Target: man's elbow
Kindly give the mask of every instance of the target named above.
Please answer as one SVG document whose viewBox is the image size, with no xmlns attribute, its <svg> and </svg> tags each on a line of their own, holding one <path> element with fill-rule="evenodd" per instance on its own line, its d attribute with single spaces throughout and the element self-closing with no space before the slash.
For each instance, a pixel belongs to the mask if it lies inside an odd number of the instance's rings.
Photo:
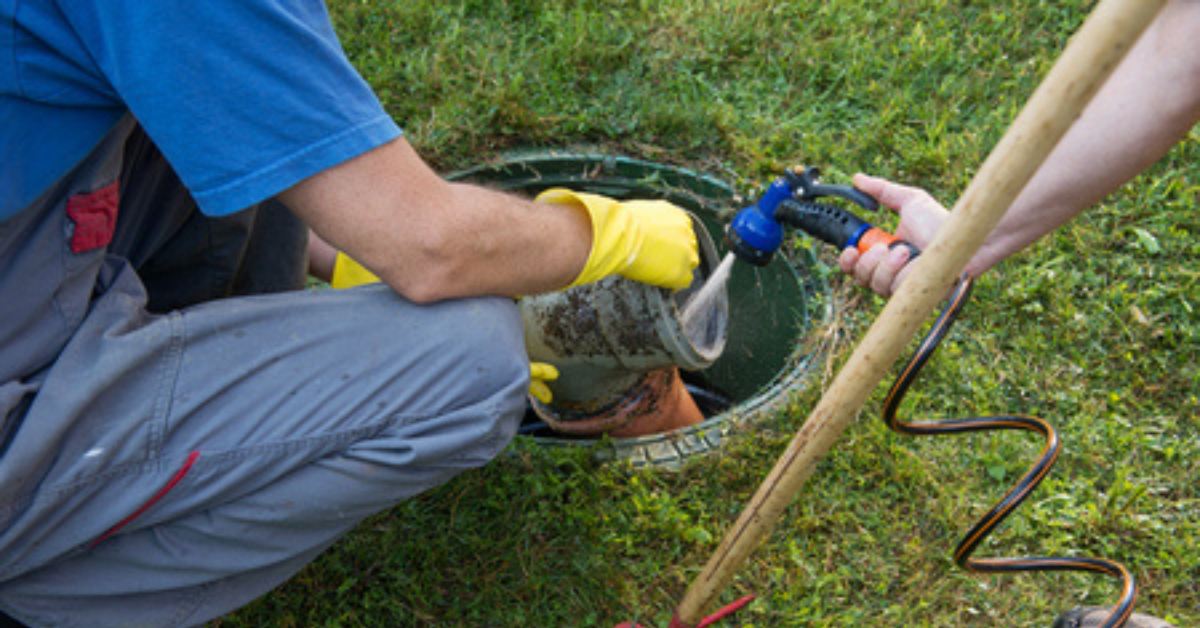
<svg viewBox="0 0 1200 628">
<path fill-rule="evenodd" d="M 463 251 L 460 243 L 449 241 L 440 241 L 436 238 L 424 239 L 405 255 L 404 264 L 381 276 L 385 282 L 405 298 L 415 303 L 426 304 L 471 295 L 471 279 L 474 275 L 470 266 L 472 257 L 469 251 Z"/>
<path fill-rule="evenodd" d="M 401 296 L 414 303 L 423 305 L 435 303 L 460 296 L 446 284 L 429 281 L 423 278 L 412 281 L 404 281 L 400 285 L 390 284 Z"/>
</svg>

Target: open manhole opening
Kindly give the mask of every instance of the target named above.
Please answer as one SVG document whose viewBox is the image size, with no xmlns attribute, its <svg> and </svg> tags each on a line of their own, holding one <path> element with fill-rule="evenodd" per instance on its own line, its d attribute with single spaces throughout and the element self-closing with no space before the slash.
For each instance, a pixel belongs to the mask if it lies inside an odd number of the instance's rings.
<svg viewBox="0 0 1200 628">
<path fill-rule="evenodd" d="M 833 318 L 835 308 L 826 268 L 809 247 L 784 246 L 773 263 L 761 268 L 738 263 L 728 284 L 729 307 L 728 336 L 723 354 L 706 370 L 681 372 L 685 385 L 706 418 L 698 424 L 668 432 L 632 438 L 587 438 L 564 435 L 549 428 L 530 407 L 519 432 L 542 446 L 592 446 L 600 457 L 628 460 L 634 465 L 677 466 L 689 458 L 716 450 L 733 425 L 761 418 L 784 408 L 790 395 L 808 384 L 822 360 L 820 345 L 811 338 Z M 694 213 L 717 244 L 721 257 L 726 251 L 721 243 L 724 227 L 738 210 L 753 200 L 743 199 L 733 187 L 713 177 L 685 169 L 632 158 L 577 152 L 545 152 L 513 157 L 451 175 L 448 179 L 482 184 L 492 188 L 534 196 L 547 189 L 559 187 L 621 199 L 664 199 Z"/>
</svg>

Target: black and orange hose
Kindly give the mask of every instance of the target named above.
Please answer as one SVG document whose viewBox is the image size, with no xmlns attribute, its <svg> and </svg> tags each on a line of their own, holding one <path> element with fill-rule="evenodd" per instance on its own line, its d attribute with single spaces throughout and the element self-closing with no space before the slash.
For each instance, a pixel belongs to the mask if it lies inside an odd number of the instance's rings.
<svg viewBox="0 0 1200 628">
<path fill-rule="evenodd" d="M 1050 471 L 1058 457 L 1061 445 L 1057 433 L 1049 423 L 1039 417 L 1022 415 L 1003 415 L 914 422 L 905 421 L 897 417 L 897 411 L 905 395 L 950 329 L 969 298 L 972 287 L 972 279 L 964 274 L 944 308 L 892 386 L 884 404 L 882 415 L 889 428 L 899 433 L 910 435 L 936 435 L 1001 430 L 1018 430 L 1038 433 L 1044 438 L 1044 445 L 1038 460 L 998 502 L 968 531 L 955 550 L 953 559 L 961 568 L 978 573 L 988 573 L 1022 571 L 1083 571 L 1101 573 L 1114 577 L 1121 582 L 1121 592 L 1118 601 L 1106 619 L 1098 628 L 1121 628 L 1132 613 L 1137 595 L 1137 588 L 1133 576 L 1121 565 L 1108 559 L 1059 557 L 978 558 L 971 557 L 981 543 L 1033 492 Z"/>
</svg>

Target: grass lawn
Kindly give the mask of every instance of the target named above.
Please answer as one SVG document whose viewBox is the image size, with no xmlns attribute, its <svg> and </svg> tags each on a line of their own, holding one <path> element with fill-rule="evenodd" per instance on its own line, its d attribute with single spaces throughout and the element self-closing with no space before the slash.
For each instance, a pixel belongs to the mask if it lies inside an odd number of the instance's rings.
<svg viewBox="0 0 1200 628">
<path fill-rule="evenodd" d="M 524 0 L 329 0 L 336 24 L 351 58 L 423 155 L 446 173 L 519 149 L 583 146 L 708 172 L 752 194 L 786 165 L 818 165 L 833 183 L 861 170 L 925 187 L 949 206 L 960 193 L 1090 9 L 1092 2 L 930 0 L 792 3 L 763 0 Z M 1184 627 L 1200 625 L 1200 134 L 1196 129 L 1162 161 L 1088 214 L 985 276 L 951 338 L 909 397 L 910 415 L 944 417 L 1010 412 L 1041 415 L 1058 427 L 1065 447 L 1053 474 L 978 555 L 1097 555 L 1123 562 L 1143 589 L 1138 608 Z M 214 627 L 602 627 L 633 619 L 650 628 L 666 626 L 674 606 L 821 395 L 822 380 L 795 394 L 788 411 L 737 427 L 722 451 L 674 471 L 597 464 L 585 452 L 553 451 L 519 440 L 502 459 L 365 522 L 292 581 Z M 754 592 L 759 599 L 722 626 L 1045 627 L 1072 605 L 1111 603 L 1117 591 L 1109 578 L 1074 574 L 971 575 L 955 567 L 950 556 L 961 535 L 1038 455 L 1040 441 L 1014 433 L 918 439 L 894 435 L 878 420 L 882 386 L 727 593 L 726 602 Z M 835 277 L 849 304 L 836 321 L 849 333 L 825 370 L 833 374 L 884 302 Z"/>
</svg>

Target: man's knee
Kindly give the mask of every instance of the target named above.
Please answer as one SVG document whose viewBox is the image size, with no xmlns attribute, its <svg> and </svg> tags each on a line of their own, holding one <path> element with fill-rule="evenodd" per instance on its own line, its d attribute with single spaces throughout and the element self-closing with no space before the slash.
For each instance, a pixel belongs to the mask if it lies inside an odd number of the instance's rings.
<svg viewBox="0 0 1200 628">
<path fill-rule="evenodd" d="M 522 325 L 518 310 L 510 299 L 486 298 L 457 302 L 453 326 L 456 330 L 454 345 L 463 352 L 457 361 L 464 368 L 450 369 L 463 379 L 450 385 L 461 390 L 461 403 L 484 403 L 496 409 L 491 416 L 491 452 L 481 452 L 488 458 L 493 457 L 511 440 L 524 413 L 530 375 Z"/>
<path fill-rule="evenodd" d="M 478 466 L 498 454 L 514 436 L 525 410 L 529 378 L 529 369 L 519 311 L 509 298 L 475 298 L 450 301 L 424 306 L 402 303 L 399 316 L 413 317 L 412 307 L 421 308 L 417 342 L 408 330 L 399 331 L 392 349 L 411 363 L 394 373 L 394 392 L 405 391 L 398 397 L 407 397 L 417 390 L 424 409 L 408 409 L 429 417 L 429 424 L 423 427 L 411 426 L 436 450 L 465 466 Z M 421 357 L 414 363 L 413 351 Z"/>
</svg>

